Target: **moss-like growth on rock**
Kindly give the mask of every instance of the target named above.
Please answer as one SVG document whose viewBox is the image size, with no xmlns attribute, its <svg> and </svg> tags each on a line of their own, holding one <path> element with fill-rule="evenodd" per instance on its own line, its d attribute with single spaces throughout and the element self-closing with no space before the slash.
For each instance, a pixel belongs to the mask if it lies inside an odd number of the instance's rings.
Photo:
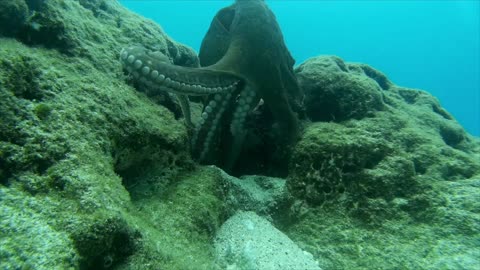
<svg viewBox="0 0 480 270">
<path fill-rule="evenodd" d="M 359 90 L 355 85 L 347 85 L 348 89 L 328 87 L 342 74 L 342 82 L 355 80 L 360 76 L 366 76 L 377 83 L 369 85 L 371 91 L 380 91 L 384 102 L 381 109 L 373 106 L 367 117 L 346 117 L 342 121 L 314 117 L 318 104 L 306 103 L 307 111 L 312 104 L 310 118 L 317 121 L 332 120 L 339 123 L 306 123 L 302 138 L 294 149 L 287 186 L 296 200 L 291 209 L 291 216 L 298 218 L 283 224 L 285 231 L 304 248 L 320 260 L 323 269 L 392 269 L 400 266 L 410 269 L 444 269 L 471 268 L 479 262 L 474 253 L 478 252 L 473 235 L 480 232 L 478 212 L 470 208 L 475 204 L 480 172 L 480 139 L 468 135 L 449 113 L 444 110 L 436 99 L 424 91 L 400 87 L 392 84 L 381 74 L 362 64 L 344 64 L 340 59 L 333 57 L 321 57 L 310 60 L 297 70 L 312 98 L 316 97 L 313 91 L 331 90 L 336 96 L 333 103 L 349 112 L 356 111 L 355 101 L 361 109 L 364 104 L 361 99 L 343 99 L 343 94 Z M 328 104 L 332 99 L 326 95 L 321 97 L 327 100 L 313 99 Z M 320 84 L 332 80 L 331 84 Z"/>
<path fill-rule="evenodd" d="M 0 36 L 15 36 L 26 23 L 29 11 L 28 7 L 24 0 L 3 0 L 0 4 Z"/>
<path fill-rule="evenodd" d="M 222 203 L 208 200 L 216 193 L 214 186 L 199 191 L 198 183 L 209 183 L 208 174 L 199 172 L 190 178 L 199 182 L 183 181 L 184 173 L 194 168 L 189 155 L 187 132 L 182 121 L 176 119 L 169 110 L 154 103 L 129 85 L 118 59 L 119 49 L 133 43 L 143 43 L 162 51 L 176 63 L 194 66 L 199 62 L 192 50 L 173 41 L 155 24 L 129 12 L 114 1 L 24 1 L 33 12 L 25 23 L 18 22 L 16 33 L 1 32 L 3 36 L 13 35 L 18 38 L 0 38 L 0 192 L 1 231 L 5 233 L 0 241 L 0 268 L 45 269 L 90 269 L 94 268 L 157 269 L 193 258 L 206 262 L 214 261 L 208 253 L 189 253 L 181 248 L 173 230 L 162 250 L 157 249 L 160 238 L 150 239 L 151 235 L 166 236 L 156 227 L 151 227 L 160 216 L 164 222 L 181 219 L 187 214 L 194 222 L 182 226 L 182 233 L 203 250 L 207 250 L 213 230 L 222 220 L 217 210 Z M 168 211 L 162 216 L 140 211 L 139 201 L 149 197 L 149 193 L 172 199 L 162 201 L 164 209 L 169 209 L 173 200 L 183 198 L 185 211 Z M 1 1 L 0 10 L 5 10 L 13 1 Z M 178 189 L 174 188 L 180 182 L 184 183 L 181 194 L 175 195 Z M 168 253 L 176 245 L 176 256 L 172 259 Z M 196 203 L 199 208 L 189 212 L 190 203 Z"/>
<path fill-rule="evenodd" d="M 375 111 L 382 110 L 383 106 L 382 91 L 389 87 L 390 83 L 384 75 L 370 67 L 366 66 L 352 64 L 346 65 L 339 57 L 334 57 L 320 56 L 322 57 L 311 58 L 296 68 L 296 73 L 299 81 L 305 93 L 305 104 L 307 116 L 313 121 L 332 121 L 339 122 L 351 119 L 360 119 L 365 117 L 372 116 Z"/>
<path fill-rule="evenodd" d="M 191 172 L 187 172 L 178 176 L 178 182 L 172 185 L 166 190 L 157 190 L 147 191 L 133 203 L 135 211 L 134 220 L 135 224 L 143 230 L 143 247 L 141 251 L 130 257 L 126 264 L 122 265 L 119 269 L 188 269 L 194 270 L 201 269 L 216 269 L 213 242 L 216 232 L 226 219 L 226 209 L 224 205 L 223 179 L 218 169 L 205 167 Z"/>
<path fill-rule="evenodd" d="M 129 227 L 125 221 L 117 217 L 116 218 L 98 219 L 86 224 L 88 226 L 76 228 L 72 235 L 76 250 L 80 255 L 80 268 L 85 269 L 108 269 L 123 262 L 129 256 L 135 252 L 139 245 L 139 241 L 141 236 L 139 232 Z"/>
</svg>

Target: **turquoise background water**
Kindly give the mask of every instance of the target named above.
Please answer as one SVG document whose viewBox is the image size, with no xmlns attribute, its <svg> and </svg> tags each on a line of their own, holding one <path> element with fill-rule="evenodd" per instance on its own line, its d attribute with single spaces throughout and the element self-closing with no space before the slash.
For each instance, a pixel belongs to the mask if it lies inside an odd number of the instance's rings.
<svg viewBox="0 0 480 270">
<path fill-rule="evenodd" d="M 349 62 L 361 62 L 366 63 L 383 72 L 396 84 L 407 87 L 422 89 L 428 91 L 438 98 L 443 106 L 472 134 L 480 137 L 480 1 L 293 1 L 271 0 L 267 2 L 276 15 L 283 32 L 287 45 L 298 64 L 313 56 L 329 54 L 338 56 Z M 234 1 L 171 1 L 123 0 L 122 3 L 128 8 L 159 23 L 172 38 L 190 46 L 197 51 L 215 13 L 220 9 Z"/>
</svg>

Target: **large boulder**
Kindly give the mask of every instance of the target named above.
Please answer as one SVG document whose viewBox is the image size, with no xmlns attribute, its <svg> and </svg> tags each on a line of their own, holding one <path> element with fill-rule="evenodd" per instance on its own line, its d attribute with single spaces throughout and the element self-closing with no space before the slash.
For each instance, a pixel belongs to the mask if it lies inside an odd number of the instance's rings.
<svg viewBox="0 0 480 270">
<path fill-rule="evenodd" d="M 161 51 L 176 65 L 198 66 L 198 60 L 193 50 L 177 43 L 167 36 L 159 26 L 128 11 L 115 1 L 106 0 L 84 1 L 51 1 L 0 1 L 0 172 L 0 269 L 105 269 L 114 267 L 121 269 L 212 269 L 213 262 L 211 238 L 225 217 L 220 199 L 222 193 L 217 189 L 221 178 L 216 172 L 201 169 L 195 170 L 189 154 L 187 131 L 182 120 L 175 117 L 175 111 L 159 105 L 132 87 L 118 60 L 120 49 L 136 42 Z"/>
<path fill-rule="evenodd" d="M 436 99 L 425 91 L 401 87 L 393 84 L 383 75 L 367 65 L 346 63 L 336 57 L 319 57 L 308 60 L 296 70 L 302 86 L 306 91 L 306 107 L 310 122 L 305 122 L 304 132 L 294 150 L 290 162 L 287 186 L 294 198 L 290 216 L 297 219 L 286 225 L 286 233 L 303 248 L 313 254 L 315 258 L 323 258 L 321 266 L 326 269 L 392 269 L 400 266 L 411 269 L 471 269 L 480 263 L 476 255 L 480 215 L 474 208 L 480 173 L 480 140 L 469 135 L 441 105 Z"/>
<path fill-rule="evenodd" d="M 389 88 L 391 84 L 383 74 L 366 65 L 358 64 L 345 64 L 342 59 L 334 56 L 319 56 L 308 60 L 297 67 L 295 71 L 299 81 L 305 93 L 305 107 L 307 116 L 313 121 L 332 121 L 339 122 L 351 119 L 359 119 L 370 116 L 375 112 L 383 109 L 384 105 L 383 100 L 383 91 Z"/>
</svg>

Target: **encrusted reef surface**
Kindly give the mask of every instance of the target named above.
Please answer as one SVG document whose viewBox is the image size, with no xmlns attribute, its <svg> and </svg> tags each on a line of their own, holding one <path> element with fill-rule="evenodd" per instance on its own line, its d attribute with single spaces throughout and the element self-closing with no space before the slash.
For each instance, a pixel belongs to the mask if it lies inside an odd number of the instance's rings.
<svg viewBox="0 0 480 270">
<path fill-rule="evenodd" d="M 296 69 L 296 74 L 306 94 L 306 112 L 312 122 L 306 125 L 302 138 L 296 146 L 290 164 L 287 186 L 295 200 L 291 208 L 298 219 L 285 227 L 284 231 L 303 248 L 322 261 L 321 266 L 325 269 L 476 269 L 480 264 L 478 244 L 480 240 L 480 205 L 478 198 L 480 191 L 480 144 L 478 139 L 467 134 L 451 115 L 442 108 L 434 97 L 424 91 L 396 86 L 380 72 L 364 64 L 346 63 L 335 56 L 320 56 L 308 60 Z"/>
<path fill-rule="evenodd" d="M 135 43 L 160 51 L 175 65 L 198 67 L 198 58 L 191 49 L 172 40 L 159 26 L 128 11 L 113 0 L 13 0 L 0 3 L 0 269 L 253 269 L 267 265 L 268 243 L 288 243 L 289 250 L 278 247 L 278 254 L 293 249 L 313 266 L 328 269 L 473 269 L 480 264 L 480 141 L 468 134 L 433 97 L 424 91 L 397 86 L 380 72 L 367 65 L 346 62 L 335 56 L 315 57 L 298 66 L 294 71 L 305 94 L 304 113 L 300 115 L 303 131 L 288 160 L 277 164 L 290 164 L 279 173 L 271 172 L 280 169 L 258 157 L 248 158 L 248 150 L 240 156 L 241 172 L 264 175 L 235 178 L 212 166 L 201 166 L 191 159 L 188 135 L 178 103 L 168 94 L 147 95 L 122 69 L 119 57 L 120 49 Z M 272 149 L 261 144 L 273 131 L 260 105 L 249 119 L 252 144 L 265 151 Z M 272 231 L 264 235 L 272 238 L 242 240 L 237 234 L 258 232 L 262 227 Z M 239 240 L 246 247 L 239 251 L 227 243 Z"/>
<path fill-rule="evenodd" d="M 1 26 L 12 19 L 11 10 L 21 6 L 25 13 L 22 20 L 16 20 L 16 31 L 3 31 L 0 43 L 0 258 L 0 269 L 189 269 L 191 261 L 208 270 L 214 245 L 207 245 L 215 228 L 221 224 L 222 206 L 219 200 L 217 177 L 206 168 L 195 169 L 189 155 L 186 128 L 175 116 L 179 109 L 168 95 L 158 96 L 152 101 L 129 86 L 118 59 L 121 48 L 133 43 L 146 44 L 164 52 L 175 64 L 197 66 L 197 58 L 192 50 L 177 43 L 167 36 L 159 26 L 126 10 L 114 1 L 76 1 L 51 0 L 45 1 L 0 1 Z"/>
</svg>

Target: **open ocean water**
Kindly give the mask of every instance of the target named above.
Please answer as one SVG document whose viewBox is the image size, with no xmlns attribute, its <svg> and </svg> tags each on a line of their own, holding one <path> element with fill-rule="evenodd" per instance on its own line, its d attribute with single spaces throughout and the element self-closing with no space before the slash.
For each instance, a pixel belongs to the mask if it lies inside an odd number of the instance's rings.
<svg viewBox="0 0 480 270">
<path fill-rule="evenodd" d="M 473 135 L 480 136 L 480 1 L 316 1 L 300 1 L 266 0 L 276 15 L 283 32 L 286 43 L 298 65 L 310 57 L 321 55 L 336 55 L 348 62 L 360 62 L 368 64 L 386 74 L 392 82 L 401 86 L 426 90 L 438 98 L 443 106 Z M 203 37 L 206 32 L 215 13 L 221 8 L 233 2 L 221 0 L 210 1 L 154 0 L 121 0 L 126 7 L 160 24 L 172 38 L 193 48 L 198 52 Z"/>
</svg>

